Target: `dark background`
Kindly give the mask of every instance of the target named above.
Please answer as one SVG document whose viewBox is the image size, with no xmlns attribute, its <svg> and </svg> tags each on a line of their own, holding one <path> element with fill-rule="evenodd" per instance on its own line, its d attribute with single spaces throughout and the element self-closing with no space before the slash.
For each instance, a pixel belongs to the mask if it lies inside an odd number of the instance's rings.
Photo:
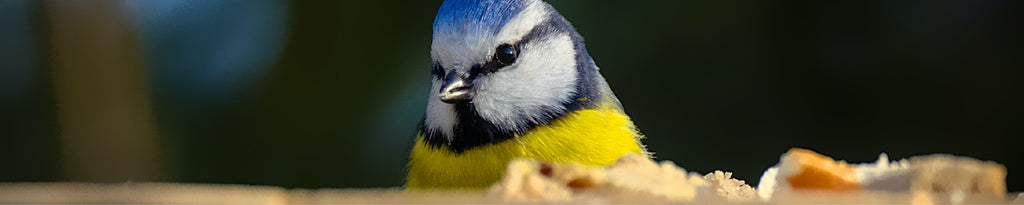
<svg viewBox="0 0 1024 205">
<path fill-rule="evenodd" d="M 645 141 L 659 160 L 671 160 L 690 171 L 705 173 L 718 169 L 735 172 L 735 177 L 755 185 L 762 171 L 775 163 L 789 147 L 805 147 L 848 162 L 873 162 L 882 151 L 894 159 L 933 153 L 948 153 L 999 162 L 1007 166 L 1009 191 L 1024 191 L 1024 151 L 1022 74 L 1024 51 L 1020 1 L 776 1 L 549 1 L 576 26 L 587 41 L 587 47 L 633 120 L 648 137 Z M 440 1 L 152 1 L 110 5 L 121 8 L 133 38 L 143 66 L 128 69 L 144 69 L 142 93 L 149 99 L 155 142 L 156 169 L 140 175 L 77 176 L 81 164 L 68 163 L 77 160 L 58 105 L 73 102 L 54 95 L 60 71 L 54 53 L 65 48 L 54 40 L 54 1 L 2 0 L 0 4 L 0 149 L 0 181 L 168 181 L 172 182 L 254 184 L 308 188 L 331 187 L 389 187 L 402 185 L 406 157 L 426 104 L 431 26 Z M 133 163 L 116 161 L 103 163 L 132 167 Z M 105 97 L 80 92 L 84 99 Z M 102 144 L 89 149 L 109 149 Z"/>
</svg>

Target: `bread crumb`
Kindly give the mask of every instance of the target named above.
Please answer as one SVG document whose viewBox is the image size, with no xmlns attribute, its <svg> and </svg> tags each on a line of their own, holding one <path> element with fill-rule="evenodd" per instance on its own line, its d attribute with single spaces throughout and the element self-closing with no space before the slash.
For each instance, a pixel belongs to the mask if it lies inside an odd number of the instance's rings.
<svg viewBox="0 0 1024 205">
<path fill-rule="evenodd" d="M 547 164 L 530 160 L 519 159 L 510 163 L 506 176 L 489 190 L 490 197 L 509 202 L 592 202 L 596 201 L 611 202 L 632 202 L 638 199 L 648 202 L 689 202 L 697 199 L 698 189 L 706 189 L 709 184 L 704 178 L 695 173 L 690 173 L 668 161 L 656 163 L 644 155 L 628 154 L 620 158 L 615 164 L 605 167 L 590 167 L 573 164 Z M 728 190 L 737 190 L 734 179 L 722 179 L 721 183 L 730 186 Z M 732 175 L 722 175 L 727 178 Z"/>
<path fill-rule="evenodd" d="M 507 168 L 506 174 L 500 182 L 491 187 L 488 194 L 489 198 L 496 198 L 496 200 L 505 201 L 530 202 L 569 202 L 572 198 L 572 194 L 570 188 L 559 183 L 552 172 L 556 169 L 550 165 L 534 161 L 522 159 L 517 159 L 510 162 Z"/>
<path fill-rule="evenodd" d="M 727 202 L 751 202 L 757 200 L 758 196 L 756 190 L 748 185 L 743 180 L 733 179 L 731 172 L 715 171 L 704 176 L 704 179 L 708 181 L 710 185 L 709 187 L 717 194 L 711 196 L 719 196 Z"/>
</svg>

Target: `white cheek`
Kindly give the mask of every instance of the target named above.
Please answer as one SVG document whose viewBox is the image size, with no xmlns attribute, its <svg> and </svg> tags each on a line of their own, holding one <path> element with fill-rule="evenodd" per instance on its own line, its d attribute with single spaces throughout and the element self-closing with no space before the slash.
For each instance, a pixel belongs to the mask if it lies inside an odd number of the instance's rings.
<svg viewBox="0 0 1024 205">
<path fill-rule="evenodd" d="M 563 103 L 570 101 L 575 91 L 577 74 L 575 58 L 575 52 L 571 38 L 566 34 L 544 39 L 539 39 L 524 46 L 523 52 L 515 64 L 498 71 L 478 80 L 478 89 L 473 101 L 475 106 L 481 117 L 500 126 L 521 130 L 523 125 L 528 122 L 538 123 L 545 118 L 544 114 L 551 109 L 557 109 L 564 111 Z"/>
<path fill-rule="evenodd" d="M 432 86 L 429 92 L 429 96 L 424 125 L 429 130 L 436 130 L 441 131 L 450 142 L 454 126 L 456 123 L 456 118 L 453 105 L 440 101 L 437 91 L 441 88 L 442 84 L 441 80 L 435 79 L 432 82 Z"/>
</svg>

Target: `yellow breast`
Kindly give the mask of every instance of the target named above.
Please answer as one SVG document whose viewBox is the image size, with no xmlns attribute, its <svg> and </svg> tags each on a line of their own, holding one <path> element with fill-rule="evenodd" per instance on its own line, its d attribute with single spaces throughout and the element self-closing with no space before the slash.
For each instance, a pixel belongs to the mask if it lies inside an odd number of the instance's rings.
<svg viewBox="0 0 1024 205">
<path fill-rule="evenodd" d="M 484 188 L 499 180 L 504 173 L 506 164 L 513 158 L 527 158 L 556 163 L 576 163 L 584 165 L 610 165 L 625 153 L 645 153 L 645 149 L 639 142 L 640 135 L 627 115 L 615 106 L 604 105 L 594 109 L 585 109 L 574 111 L 545 125 L 538 126 L 534 129 L 512 139 L 495 144 L 485 145 L 468 150 L 460 154 L 453 153 L 445 147 L 436 148 L 426 144 L 422 135 L 418 137 L 410 156 L 409 171 L 406 181 L 406 188 L 412 189 L 453 188 L 475 189 Z"/>
</svg>

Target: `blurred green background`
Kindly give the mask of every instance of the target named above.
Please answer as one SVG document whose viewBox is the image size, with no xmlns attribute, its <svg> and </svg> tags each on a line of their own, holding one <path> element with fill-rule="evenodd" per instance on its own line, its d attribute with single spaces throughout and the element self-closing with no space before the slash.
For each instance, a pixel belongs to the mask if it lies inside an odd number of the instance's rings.
<svg viewBox="0 0 1024 205">
<path fill-rule="evenodd" d="M 331 187 L 389 187 L 402 185 L 406 157 L 426 103 L 432 19 L 441 1 L 283 1 L 273 0 L 105 1 L 0 0 L 0 129 L 0 181 L 94 181 L 101 182 L 152 181 L 247 184 L 308 188 Z M 751 184 L 790 147 L 804 147 L 849 162 L 871 162 L 883 151 L 893 159 L 932 153 L 949 153 L 1000 162 L 1009 169 L 1008 186 L 1011 191 L 1024 191 L 1024 115 L 1022 23 L 1020 1 L 786 1 L 551 1 L 585 36 L 589 51 L 630 115 L 648 137 L 646 142 L 659 160 L 670 160 L 691 171 L 727 170 Z"/>
</svg>

